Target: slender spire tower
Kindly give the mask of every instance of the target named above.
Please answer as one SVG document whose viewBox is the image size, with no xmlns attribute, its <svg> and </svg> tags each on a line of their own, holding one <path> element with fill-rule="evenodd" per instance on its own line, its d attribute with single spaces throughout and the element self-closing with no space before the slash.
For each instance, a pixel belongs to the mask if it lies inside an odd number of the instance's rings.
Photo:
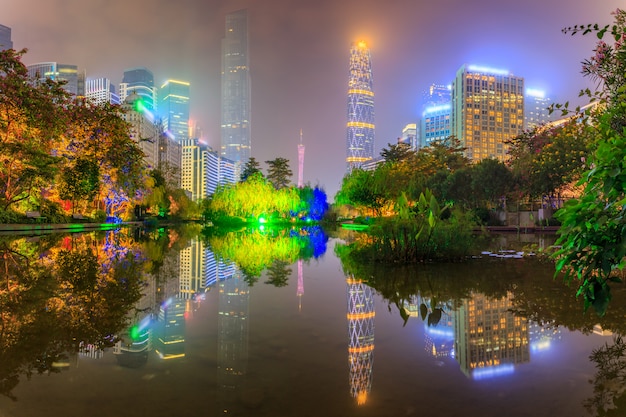
<svg viewBox="0 0 626 417">
<path fill-rule="evenodd" d="M 352 44 L 350 52 L 350 63 L 347 104 L 347 153 L 346 160 L 348 173 L 355 168 L 360 168 L 363 163 L 372 159 L 374 151 L 374 134 L 375 130 L 374 117 L 374 96 L 372 78 L 371 53 L 365 42 L 361 41 Z"/>
<path fill-rule="evenodd" d="M 305 147 L 303 143 L 302 135 L 302 129 L 300 129 L 300 142 L 298 146 L 298 182 L 297 187 L 302 188 L 303 186 L 303 173 L 304 157 Z"/>
</svg>

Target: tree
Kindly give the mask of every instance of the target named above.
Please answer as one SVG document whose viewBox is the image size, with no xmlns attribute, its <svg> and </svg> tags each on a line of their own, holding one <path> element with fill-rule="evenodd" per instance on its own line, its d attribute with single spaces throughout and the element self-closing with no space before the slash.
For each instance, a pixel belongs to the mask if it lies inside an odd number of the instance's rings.
<svg viewBox="0 0 626 417">
<path fill-rule="evenodd" d="M 42 187 L 51 183 L 59 167 L 60 160 L 58 156 L 53 155 L 52 150 L 66 130 L 67 120 L 66 106 L 69 101 L 69 95 L 62 87 L 63 83 L 47 80 L 33 84 L 29 81 L 27 69 L 20 59 L 26 52 L 25 48 L 19 52 L 9 49 L 0 52 L 0 206 L 5 209 L 36 194 Z"/>
<path fill-rule="evenodd" d="M 562 224 L 557 242 L 562 247 L 556 254 L 556 273 L 564 272 L 566 282 L 577 278 L 581 283 L 577 294 L 583 296 L 585 309 L 592 307 L 600 315 L 604 315 L 611 297 L 610 282 L 618 279 L 613 272 L 623 269 L 626 264 L 626 171 L 626 78 L 626 12 L 619 9 L 614 12 L 615 24 L 601 28 L 597 25 L 575 26 L 563 31 L 574 33 L 595 33 L 600 38 L 593 57 L 583 63 L 583 73 L 599 80 L 599 90 L 594 93 L 585 91 L 593 100 L 597 100 L 600 111 L 587 112 L 579 116 L 584 120 L 589 120 L 584 129 L 595 142 L 589 161 L 590 170 L 583 175 L 580 184 L 584 187 L 580 197 L 569 201 L 555 214 Z M 612 46 L 602 40 L 607 31 L 616 39 Z"/>
<path fill-rule="evenodd" d="M 61 198 L 71 200 L 72 204 L 72 212 L 74 212 L 77 200 L 86 199 L 93 199 L 98 193 L 100 186 L 100 173 L 98 165 L 92 160 L 79 158 L 72 167 L 70 164 L 62 169 L 58 186 L 59 190 L 59 195 Z"/>
<path fill-rule="evenodd" d="M 506 195 L 513 180 L 511 171 L 500 161 L 490 158 L 482 160 L 472 167 L 472 190 L 475 199 L 481 202 L 483 207 L 492 208 L 500 208 L 502 200 Z"/>
<path fill-rule="evenodd" d="M 265 161 L 268 165 L 268 170 L 267 177 L 269 181 L 273 184 L 276 189 L 280 189 L 285 187 L 289 185 L 292 172 L 289 165 L 289 161 L 287 159 L 280 157 L 273 160 Z"/>
<path fill-rule="evenodd" d="M 245 181 L 246 180 L 251 176 L 257 173 L 261 173 L 260 164 L 254 157 L 250 157 L 249 159 L 244 166 L 244 168 L 241 175 L 241 181 Z"/>
<path fill-rule="evenodd" d="M 397 144 L 393 144 L 389 143 L 387 148 L 383 148 L 380 153 L 381 157 L 388 163 L 395 163 L 404 161 L 414 155 L 416 153 L 411 148 L 409 144 L 402 142 L 398 142 Z"/>
</svg>

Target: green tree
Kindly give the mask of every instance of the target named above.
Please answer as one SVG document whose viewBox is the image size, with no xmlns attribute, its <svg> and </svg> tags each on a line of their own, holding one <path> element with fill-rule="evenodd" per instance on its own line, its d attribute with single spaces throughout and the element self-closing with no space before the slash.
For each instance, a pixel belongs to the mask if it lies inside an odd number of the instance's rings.
<svg viewBox="0 0 626 417">
<path fill-rule="evenodd" d="M 503 162 L 490 158 L 482 160 L 473 166 L 471 171 L 472 175 L 472 191 L 475 199 L 479 201 L 481 206 L 489 208 L 502 208 L 503 202 L 506 195 L 510 188 L 513 181 L 513 175 Z"/>
<path fill-rule="evenodd" d="M 388 163 L 394 163 L 401 162 L 406 160 L 415 154 L 415 151 L 412 150 L 409 144 L 403 142 L 399 142 L 395 144 L 388 143 L 387 148 L 383 148 L 380 153 L 381 157 Z"/>
<path fill-rule="evenodd" d="M 100 174 L 98 165 L 92 160 L 80 158 L 75 162 L 74 166 L 68 165 L 62 169 L 58 185 L 60 198 L 71 200 L 72 204 L 72 213 L 74 211 L 77 201 L 83 199 L 93 199 L 98 193 L 100 186 Z"/>
<path fill-rule="evenodd" d="M 289 160 L 279 157 L 277 159 L 265 161 L 268 165 L 268 169 L 267 176 L 268 180 L 273 184 L 276 189 L 280 189 L 288 186 L 291 182 L 292 172 L 289 165 Z"/>
<path fill-rule="evenodd" d="M 555 255 L 557 272 L 564 272 L 566 281 L 580 280 L 578 294 L 583 296 L 586 309 L 592 306 L 598 314 L 603 316 L 611 298 L 610 282 L 618 279 L 613 273 L 626 265 L 626 173 L 626 88 L 626 12 L 619 9 L 614 13 L 615 21 L 614 25 L 600 28 L 596 25 L 568 28 L 566 32 L 596 33 L 600 40 L 591 59 L 583 63 L 583 73 L 600 81 L 600 90 L 589 95 L 599 102 L 599 111 L 582 114 L 583 121 L 590 120 L 585 125 L 585 130 L 595 142 L 589 163 L 592 168 L 582 177 L 581 184 L 584 188 L 579 198 L 570 200 L 556 215 L 561 222 L 557 244 L 562 247 Z M 611 46 L 602 40 L 607 31 L 613 35 L 615 42 Z"/>
<path fill-rule="evenodd" d="M 258 173 L 262 173 L 260 168 L 260 164 L 254 157 L 250 157 L 244 166 L 244 168 L 241 174 L 241 181 L 245 181 L 246 180 L 251 176 Z"/>
</svg>

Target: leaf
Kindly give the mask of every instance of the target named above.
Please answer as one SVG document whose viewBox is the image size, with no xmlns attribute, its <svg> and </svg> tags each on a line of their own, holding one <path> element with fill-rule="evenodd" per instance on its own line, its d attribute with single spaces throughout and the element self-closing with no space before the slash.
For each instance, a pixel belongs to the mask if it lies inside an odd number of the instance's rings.
<svg viewBox="0 0 626 417">
<path fill-rule="evenodd" d="M 428 309 L 426 305 L 423 302 L 420 306 L 420 316 L 422 320 L 425 320 L 428 313 Z"/>
</svg>

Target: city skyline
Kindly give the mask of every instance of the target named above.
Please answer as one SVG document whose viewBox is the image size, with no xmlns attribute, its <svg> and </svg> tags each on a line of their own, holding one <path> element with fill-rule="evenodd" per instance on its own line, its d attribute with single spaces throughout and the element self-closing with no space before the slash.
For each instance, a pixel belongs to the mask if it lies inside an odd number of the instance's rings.
<svg viewBox="0 0 626 417">
<path fill-rule="evenodd" d="M 376 157 L 381 149 L 401 136 L 402 128 L 409 123 L 419 123 L 422 95 L 430 84 L 451 84 L 456 70 L 465 63 L 505 69 L 525 79 L 527 87 L 545 90 L 554 101 L 576 103 L 580 89 L 594 86 L 593 81 L 581 76 L 581 62 L 592 55 L 596 39 L 593 35 L 571 37 L 560 32 L 563 27 L 586 23 L 612 23 L 611 11 L 626 4 L 624 0 L 595 4 L 584 0 L 544 2 L 533 0 L 520 4 L 503 4 L 494 0 L 480 0 L 469 10 L 458 0 L 446 0 L 432 6 L 401 0 L 384 3 L 371 0 L 336 2 L 325 0 L 313 3 L 272 0 L 261 3 L 247 0 L 201 2 L 196 0 L 184 0 L 177 4 L 156 0 L 149 9 L 158 11 L 151 18 L 132 21 L 119 20 L 120 15 L 129 16 L 147 10 L 145 1 L 124 4 L 91 2 L 87 5 L 74 0 L 50 0 L 44 14 L 14 0 L 8 0 L 0 24 L 11 28 L 14 49 L 29 48 L 23 60 L 25 64 L 54 61 L 75 64 L 91 78 L 108 77 L 117 87 L 126 68 L 142 66 L 154 71 L 157 86 L 170 77 L 191 82 L 191 119 L 202 128 L 207 144 L 215 149 L 220 148 L 220 99 L 221 43 L 226 15 L 242 8 L 248 9 L 250 24 L 250 63 L 252 83 L 252 154 L 259 162 L 281 157 L 289 159 L 292 169 L 296 167 L 299 129 L 306 131 L 307 161 L 304 174 L 304 182 L 323 186 L 331 198 L 338 189 L 345 170 L 345 108 L 347 64 L 350 43 L 362 39 L 368 43 L 374 57 L 376 84 Z M 71 25 L 67 25 L 67 16 L 74 10 L 83 10 Z"/>
</svg>

